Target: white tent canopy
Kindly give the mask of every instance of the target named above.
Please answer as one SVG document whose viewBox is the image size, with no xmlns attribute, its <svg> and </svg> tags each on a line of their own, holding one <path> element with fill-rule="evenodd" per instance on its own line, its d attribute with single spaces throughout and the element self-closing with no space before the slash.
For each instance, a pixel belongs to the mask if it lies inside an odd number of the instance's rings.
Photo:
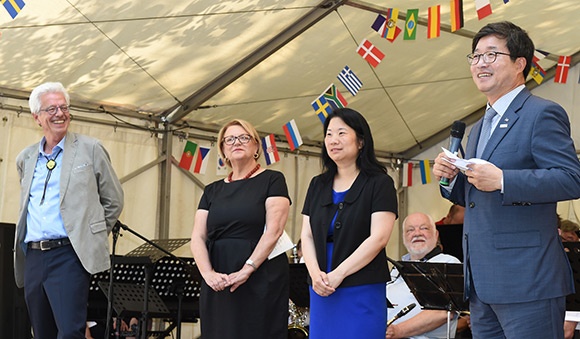
<svg viewBox="0 0 580 339">
<path fill-rule="evenodd" d="M 0 92 L 7 97 L 26 98 L 30 90 L 41 82 L 55 80 L 63 82 L 75 97 L 74 105 L 82 112 L 89 111 L 93 119 L 111 120 L 103 111 L 139 118 L 141 127 L 156 127 L 163 121 L 170 121 L 170 131 L 188 125 L 181 131 L 196 131 L 195 127 L 214 130 L 233 116 L 245 119 L 255 124 L 261 132 L 282 135 L 281 125 L 294 118 L 307 144 L 318 144 L 321 140 L 320 124 L 310 104 L 332 83 L 336 84 L 351 106 L 363 113 L 373 126 L 379 154 L 412 157 L 447 136 L 450 124 L 457 119 L 473 121 L 481 115 L 485 100 L 472 83 L 465 55 L 470 52 L 472 36 L 485 24 L 493 21 L 510 20 L 528 30 L 537 48 L 550 53 L 540 64 L 552 75 L 559 55 L 574 55 L 572 65 L 577 63 L 580 2 L 573 0 L 492 2 L 493 14 L 479 21 L 472 1 L 464 1 L 465 27 L 457 32 L 450 33 L 449 2 L 440 0 L 348 1 L 309 0 L 291 1 L 180 1 L 143 3 L 125 0 L 109 3 L 59 0 L 51 1 L 30 0 L 14 20 L 5 12 L 0 12 L 1 47 Z M 399 8 L 399 27 L 403 27 L 407 9 L 419 8 L 417 39 L 412 41 L 399 37 L 393 44 L 382 38 L 370 27 L 379 13 L 384 13 L 387 7 Z M 387 55 L 381 64 L 374 69 L 355 52 L 357 45 L 367 38 Z M 349 66 L 363 82 L 363 87 L 355 97 L 335 78 L 345 65 Z M 428 7 L 441 5 L 441 37 L 427 40 L 426 27 Z"/>
<path fill-rule="evenodd" d="M 452 121 L 461 119 L 469 123 L 480 117 L 486 101 L 472 83 L 465 55 L 470 52 L 472 36 L 486 23 L 509 19 L 527 30 L 538 48 L 551 54 L 539 63 L 547 70 L 546 84 L 550 82 L 559 55 L 572 55 L 572 66 L 580 59 L 576 28 L 579 21 L 580 3 L 573 0 L 491 2 L 493 14 L 479 21 L 472 0 L 464 3 L 465 27 L 454 33 L 450 32 L 449 2 L 432 0 L 356 1 L 174 1 L 167 3 L 139 3 L 124 0 L 108 3 L 59 0 L 49 2 L 29 0 L 15 19 L 0 10 L 0 104 L 3 111 L 15 113 L 27 112 L 26 99 L 31 89 L 44 81 L 61 81 L 68 88 L 73 99 L 73 114 L 77 122 L 93 135 L 116 142 L 125 143 L 119 152 L 112 150 L 115 165 L 128 186 L 147 175 L 147 185 L 139 184 L 139 200 L 149 194 L 155 204 L 148 207 L 148 223 L 155 226 L 155 236 L 168 237 L 182 213 L 179 204 L 186 204 L 193 212 L 199 193 L 181 198 L 183 187 L 169 161 L 171 155 L 179 158 L 184 138 L 212 146 L 219 126 L 234 117 L 250 120 L 262 134 L 274 133 L 285 156 L 300 159 L 317 154 L 322 137 L 321 125 L 310 103 L 334 82 L 352 107 L 364 113 L 372 127 L 378 155 L 394 169 L 406 160 L 423 158 L 418 155 L 446 139 Z M 399 27 L 403 27 L 407 9 L 420 9 L 416 40 L 403 40 L 402 35 L 391 44 L 370 27 L 379 13 L 384 14 L 388 7 L 399 8 Z M 318 172 L 320 167 L 284 162 L 275 166 L 300 180 L 289 179 L 298 205 L 310 177 Z M 305 142 L 298 152 L 290 152 L 285 146 L 281 125 L 294 118 Z M 355 48 L 366 38 L 387 55 L 378 67 L 373 68 L 356 53 Z M 355 97 L 335 78 L 345 65 L 349 66 L 363 82 L 363 87 Z M 427 9 L 437 5 L 441 7 L 441 37 L 427 40 Z M 569 108 L 575 139 L 579 130 L 576 80 L 571 73 L 567 84 L 554 91 L 573 87 Z M 38 131 L 29 126 L 35 132 L 24 140 L 19 130 L 2 135 L 5 145 L 13 145 L 10 134 L 24 144 L 37 140 Z M 188 174 L 187 179 L 195 183 L 192 192 L 217 177 Z M 142 214 L 129 205 L 124 214 Z M 10 148 L 9 164 L 18 148 Z M 536 87 L 531 79 L 528 87 Z M 291 219 L 294 226 L 301 221 Z"/>
</svg>

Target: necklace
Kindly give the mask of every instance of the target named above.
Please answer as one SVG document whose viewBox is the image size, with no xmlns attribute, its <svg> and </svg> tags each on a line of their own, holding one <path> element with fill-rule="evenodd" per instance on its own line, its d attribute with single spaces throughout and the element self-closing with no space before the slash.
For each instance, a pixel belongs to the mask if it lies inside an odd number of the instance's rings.
<svg viewBox="0 0 580 339">
<path fill-rule="evenodd" d="M 45 154 L 44 156 L 47 160 L 46 167 L 48 171 L 45 181 L 44 187 L 43 194 L 41 198 L 40 205 L 42 205 L 43 204 L 48 183 L 50 179 L 52 171 L 56 166 L 57 164 L 56 160 L 60 153 L 61 153 L 62 149 L 60 149 L 54 157 L 55 158 L 49 159 Z"/>
<path fill-rule="evenodd" d="M 249 178 L 256 172 L 260 169 L 260 164 L 257 164 L 251 171 L 242 178 L 237 180 L 244 180 Z M 232 180 L 233 172 L 232 170 L 228 176 L 228 182 L 231 182 L 235 180 Z"/>
</svg>

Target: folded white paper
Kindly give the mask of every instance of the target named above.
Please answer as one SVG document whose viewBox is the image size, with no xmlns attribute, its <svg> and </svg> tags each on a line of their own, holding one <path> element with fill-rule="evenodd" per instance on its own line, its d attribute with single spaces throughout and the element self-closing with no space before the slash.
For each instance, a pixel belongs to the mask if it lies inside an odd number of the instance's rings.
<svg viewBox="0 0 580 339">
<path fill-rule="evenodd" d="M 481 159 L 477 158 L 465 159 L 460 158 L 455 154 L 443 147 L 442 148 L 443 151 L 447 157 L 454 160 L 455 161 L 446 160 L 448 159 L 444 158 L 442 159 L 451 163 L 461 170 L 464 171 L 469 170 L 468 165 L 473 164 L 482 164 L 489 163 L 488 161 Z"/>
<path fill-rule="evenodd" d="M 293 248 L 294 246 L 293 242 L 285 230 L 284 232 L 280 237 L 277 242 L 271 253 L 269 254 L 268 259 L 271 259 Z"/>
</svg>

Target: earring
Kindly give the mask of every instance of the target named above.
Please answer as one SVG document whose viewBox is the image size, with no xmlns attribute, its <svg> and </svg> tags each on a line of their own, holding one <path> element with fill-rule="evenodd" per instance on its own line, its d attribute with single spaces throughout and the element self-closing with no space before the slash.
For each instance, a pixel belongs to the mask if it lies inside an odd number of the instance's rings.
<svg viewBox="0 0 580 339">
<path fill-rule="evenodd" d="M 259 157 L 259 153 L 257 152 L 253 155 L 254 159 L 258 159 Z"/>
</svg>

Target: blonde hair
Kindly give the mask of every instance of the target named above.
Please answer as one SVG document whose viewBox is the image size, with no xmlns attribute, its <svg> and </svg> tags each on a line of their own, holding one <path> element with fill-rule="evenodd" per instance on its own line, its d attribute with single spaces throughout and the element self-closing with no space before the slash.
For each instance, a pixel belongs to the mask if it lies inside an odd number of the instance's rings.
<svg viewBox="0 0 580 339">
<path fill-rule="evenodd" d="M 262 150 L 261 140 L 258 133 L 252 124 L 244 120 L 240 119 L 234 119 L 224 125 L 220 130 L 218 134 L 219 152 L 220 157 L 223 159 L 228 167 L 231 167 L 231 161 L 225 155 L 223 150 L 224 142 L 224 135 L 227 129 L 232 126 L 239 126 L 243 128 L 257 143 L 258 147 L 255 158 L 257 160 L 260 158 Z"/>
</svg>

